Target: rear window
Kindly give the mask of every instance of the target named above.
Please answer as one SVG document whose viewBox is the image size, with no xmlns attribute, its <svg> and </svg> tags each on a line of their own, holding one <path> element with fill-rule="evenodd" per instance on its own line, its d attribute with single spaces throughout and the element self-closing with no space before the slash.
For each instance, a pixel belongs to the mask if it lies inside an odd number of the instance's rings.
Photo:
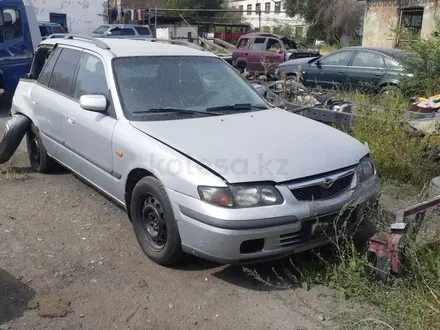
<svg viewBox="0 0 440 330">
<path fill-rule="evenodd" d="M 151 32 L 149 28 L 147 27 L 135 27 L 135 29 L 139 35 L 151 35 Z"/>
<path fill-rule="evenodd" d="M 99 27 L 94 31 L 92 33 L 100 34 L 104 34 L 109 28 L 109 26 L 103 25 Z"/>
<path fill-rule="evenodd" d="M 61 26 L 59 25 L 55 26 L 52 27 L 53 33 L 62 33 L 64 32 Z"/>
</svg>

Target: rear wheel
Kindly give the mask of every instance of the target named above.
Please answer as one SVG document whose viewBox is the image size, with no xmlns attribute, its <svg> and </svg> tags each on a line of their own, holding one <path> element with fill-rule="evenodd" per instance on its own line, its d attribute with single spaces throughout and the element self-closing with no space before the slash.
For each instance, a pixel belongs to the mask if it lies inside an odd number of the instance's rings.
<svg viewBox="0 0 440 330">
<path fill-rule="evenodd" d="M 377 96 L 378 97 L 381 99 L 397 99 L 401 97 L 402 97 L 403 94 L 401 89 L 399 87 L 391 85 L 389 85 L 382 87 L 379 91 L 379 92 Z"/>
<path fill-rule="evenodd" d="M 26 135 L 27 145 L 27 149 L 30 162 L 32 170 L 39 173 L 50 173 L 56 168 L 57 164 L 47 153 L 39 134 L 36 126 L 32 123 Z"/>
<path fill-rule="evenodd" d="M 146 255 L 158 264 L 165 265 L 169 265 L 180 261 L 184 255 L 181 246 L 181 241 L 171 204 L 163 185 L 155 177 L 143 177 L 136 185 L 132 194 L 130 207 L 134 229 L 138 242 Z"/>
</svg>

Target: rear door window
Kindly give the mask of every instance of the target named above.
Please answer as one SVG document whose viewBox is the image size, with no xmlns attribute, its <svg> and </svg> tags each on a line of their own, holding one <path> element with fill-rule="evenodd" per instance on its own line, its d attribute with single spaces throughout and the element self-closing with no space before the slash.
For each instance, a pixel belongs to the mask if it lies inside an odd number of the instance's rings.
<svg viewBox="0 0 440 330">
<path fill-rule="evenodd" d="M 151 32 L 149 28 L 147 27 L 135 27 L 135 29 L 139 35 L 151 35 Z"/>
<path fill-rule="evenodd" d="M 265 50 L 265 46 L 266 38 L 255 38 L 255 39 L 251 47 L 252 50 Z"/>
<path fill-rule="evenodd" d="M 385 64 L 382 55 L 378 53 L 372 52 L 363 51 L 359 51 L 354 57 L 351 65 L 355 67 L 377 68 L 385 68 Z"/>
<path fill-rule="evenodd" d="M 48 87 L 63 94 L 67 96 L 72 96 L 72 92 L 74 79 L 76 68 L 81 57 L 81 53 L 80 51 L 67 48 L 63 48 L 59 56 L 52 73 L 49 83 Z"/>
<path fill-rule="evenodd" d="M 16 8 L 11 8 L 5 7 L 0 10 L 0 42 L 21 37 L 23 34 L 21 15 L 20 10 Z"/>
<path fill-rule="evenodd" d="M 118 27 L 111 30 L 111 32 L 112 35 L 135 35 L 135 33 L 133 29 L 131 28 L 120 28 Z"/>
</svg>

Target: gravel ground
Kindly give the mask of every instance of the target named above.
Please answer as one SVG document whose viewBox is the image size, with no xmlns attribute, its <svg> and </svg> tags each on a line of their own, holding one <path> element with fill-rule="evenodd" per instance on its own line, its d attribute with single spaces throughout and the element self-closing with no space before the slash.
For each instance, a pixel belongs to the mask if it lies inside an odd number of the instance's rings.
<svg viewBox="0 0 440 330">
<path fill-rule="evenodd" d="M 335 329 L 332 318 L 347 307 L 335 294 L 324 288 L 314 288 L 309 291 L 301 289 L 271 289 L 245 273 L 241 267 L 223 266 L 192 257 L 186 264 L 173 268 L 162 267 L 149 260 L 138 247 L 130 222 L 123 211 L 67 171 L 52 175 L 40 175 L 30 171 L 25 146 L 22 144 L 10 163 L 0 166 L 0 207 L 0 287 L 0 329 L 232 329 L 287 329 L 306 330 Z M 255 266 L 263 278 L 274 277 L 273 267 L 283 274 L 282 262 Z M 0 132 L 3 132 L 6 115 L 0 116 Z"/>
</svg>

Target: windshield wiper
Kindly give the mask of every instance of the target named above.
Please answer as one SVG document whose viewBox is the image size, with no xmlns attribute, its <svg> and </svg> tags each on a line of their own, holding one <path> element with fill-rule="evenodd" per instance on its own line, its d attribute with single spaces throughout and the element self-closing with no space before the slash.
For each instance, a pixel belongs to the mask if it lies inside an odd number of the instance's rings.
<svg viewBox="0 0 440 330">
<path fill-rule="evenodd" d="M 192 114 L 200 114 L 209 116 L 222 115 L 218 113 L 217 113 L 187 109 L 168 107 L 162 107 L 160 108 L 153 108 L 146 110 L 133 111 L 134 114 L 155 113 L 173 113 Z"/>
<path fill-rule="evenodd" d="M 232 110 L 230 111 L 239 110 L 243 110 L 262 109 L 270 109 L 265 105 L 253 105 L 249 103 L 238 104 L 237 102 L 237 104 L 225 105 L 207 108 L 206 111 L 225 111 Z"/>
</svg>

